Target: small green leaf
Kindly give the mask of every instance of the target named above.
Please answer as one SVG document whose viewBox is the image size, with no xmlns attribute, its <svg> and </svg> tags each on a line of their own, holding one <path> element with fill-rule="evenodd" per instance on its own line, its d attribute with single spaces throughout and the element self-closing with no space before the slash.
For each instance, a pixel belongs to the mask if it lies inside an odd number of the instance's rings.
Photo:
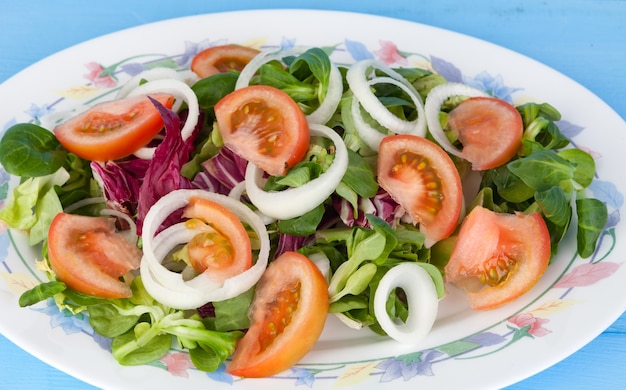
<svg viewBox="0 0 626 390">
<path fill-rule="evenodd" d="M 160 334 L 152 338 L 144 344 L 140 345 L 135 337 L 134 331 L 132 329 L 122 335 L 113 338 L 111 345 L 112 354 L 121 365 L 131 366 L 148 364 L 160 359 L 171 349 L 172 343 L 172 335 L 168 334 Z"/>
<path fill-rule="evenodd" d="M 576 206 L 578 218 L 577 243 L 577 251 L 581 257 L 586 258 L 592 255 L 595 249 L 598 240 L 608 220 L 608 213 L 606 205 L 599 200 L 592 198 L 576 199 Z"/>
<path fill-rule="evenodd" d="M 88 306 L 89 318 L 90 325 L 92 326 L 97 333 L 105 337 L 112 338 L 122 335 L 135 326 L 140 317 L 135 315 L 125 316 L 126 315 L 121 315 L 115 305 L 106 303 Z"/>
<path fill-rule="evenodd" d="M 39 126 L 28 123 L 21 123 L 13 126 L 7 129 L 0 143 L 0 163 L 8 173 L 16 176 L 29 177 L 36 177 L 49 175 L 57 171 L 64 163 L 67 152 L 61 145 L 53 133 Z"/>
<path fill-rule="evenodd" d="M 66 285 L 62 282 L 52 281 L 53 282 L 42 283 L 27 291 L 22 294 L 19 299 L 19 303 L 20 307 L 27 307 L 52 297 L 58 293 L 62 292 L 66 289 Z"/>
<path fill-rule="evenodd" d="M 550 151 L 538 151 L 529 156 L 515 160 L 507 164 L 508 169 L 520 178 L 525 183 L 530 187 L 537 191 L 544 191 L 561 184 L 561 182 L 571 180 L 574 176 L 575 165 L 567 160 Z"/>
<path fill-rule="evenodd" d="M 575 148 L 570 148 L 557 152 L 559 156 L 564 158 L 575 165 L 574 178 L 573 176 L 574 181 L 580 185 L 580 187 L 585 188 L 590 185 L 594 177 L 596 169 L 595 162 L 592 156 L 588 153 L 582 150 Z"/>
<path fill-rule="evenodd" d="M 374 171 L 370 165 L 358 154 L 348 148 L 348 153 L 349 161 L 347 170 L 343 177 L 342 181 L 359 195 L 364 198 L 370 198 L 375 196 L 378 190 L 378 183 L 377 183 Z"/>
<path fill-rule="evenodd" d="M 325 207 L 323 203 L 314 208 L 314 209 L 296 218 L 278 221 L 278 230 L 282 233 L 298 236 L 308 236 L 316 233 L 318 227 L 325 213 Z"/>
</svg>

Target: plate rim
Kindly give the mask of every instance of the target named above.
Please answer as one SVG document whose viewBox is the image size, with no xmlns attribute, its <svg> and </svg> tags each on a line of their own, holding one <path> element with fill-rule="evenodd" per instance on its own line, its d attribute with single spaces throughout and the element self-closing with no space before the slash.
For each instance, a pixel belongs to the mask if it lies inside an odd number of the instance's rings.
<svg viewBox="0 0 626 390">
<path fill-rule="evenodd" d="M 78 50 L 83 46 L 92 45 L 99 40 L 105 40 L 115 35 L 123 35 L 129 31 L 140 29 L 149 29 L 157 25 L 165 23 L 179 23 L 188 19 L 200 19 L 208 17 L 222 16 L 226 17 L 245 14 L 274 13 L 279 12 L 308 14 L 312 13 L 339 14 L 372 18 L 372 20 L 385 20 L 389 22 L 401 21 L 408 24 L 421 26 L 426 28 L 454 34 L 463 38 L 473 40 L 500 50 L 504 50 L 526 59 L 565 78 L 568 82 L 585 91 L 595 98 L 611 111 L 623 122 L 622 118 L 608 105 L 583 85 L 563 74 L 525 55 L 476 37 L 446 29 L 417 22 L 385 16 L 347 11 L 339 11 L 312 9 L 287 9 L 265 9 L 230 11 L 178 17 L 169 19 L 165 19 L 131 27 L 112 32 L 81 42 L 59 51 L 38 61 L 23 69 L 0 84 L 0 92 L 5 88 L 7 84 L 11 85 L 13 79 L 18 79 L 22 73 L 26 73 L 56 56 L 62 56 L 70 52 Z M 603 330 L 599 331 L 587 340 L 578 347 L 573 349 L 567 356 L 577 351 L 600 334 Z M 616 311 L 613 320 L 607 319 L 604 329 L 622 315 Z M 36 355 L 16 342 L 2 332 L 7 338 L 23 349 L 34 355 Z M 68 371 L 57 366 L 50 361 L 45 362 L 67 373 Z M 552 364 L 561 361 L 564 357 L 555 360 Z M 541 371 L 550 366 L 547 366 L 533 373 Z M 524 378 L 529 376 L 524 374 Z M 626 301 L 624 306 L 626 310 Z"/>
</svg>

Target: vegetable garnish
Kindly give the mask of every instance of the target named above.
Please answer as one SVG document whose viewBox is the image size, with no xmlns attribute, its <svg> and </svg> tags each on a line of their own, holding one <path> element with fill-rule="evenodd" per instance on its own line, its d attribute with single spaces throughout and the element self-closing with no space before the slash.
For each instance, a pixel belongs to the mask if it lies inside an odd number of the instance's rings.
<svg viewBox="0 0 626 390">
<path fill-rule="evenodd" d="M 334 63 L 321 47 L 298 52 L 262 51 L 225 46 L 199 53 L 193 62 L 196 73 L 155 67 L 140 74 L 121 87 L 115 100 L 107 101 L 64 123 L 54 132 L 34 124 L 18 124 L 7 130 L 0 144 L 0 161 L 7 171 L 22 178 L 0 212 L 0 219 L 12 228 L 27 232 L 31 245 L 43 245 L 41 266 L 50 279 L 21 295 L 19 304 L 26 307 L 51 298 L 60 310 L 87 311 L 95 332 L 111 340 L 112 355 L 123 365 L 148 364 L 162 358 L 174 345 L 187 351 L 199 370 L 215 371 L 226 361 L 229 374 L 251 377 L 274 375 L 298 362 L 316 343 L 329 312 L 354 329 L 364 328 L 407 344 L 420 342 L 435 323 L 440 303 L 445 305 L 446 288 L 465 288 L 469 306 L 479 311 L 500 307 L 525 294 L 541 277 L 573 220 L 576 224 L 578 255 L 592 256 L 607 221 L 607 206 L 585 192 L 597 173 L 592 155 L 571 145 L 556 126 L 561 114 L 547 103 L 514 106 L 480 90 L 448 81 L 427 69 L 394 68 L 370 59 L 351 65 Z M 68 142 L 68 134 L 85 147 L 95 138 L 99 146 L 86 154 Z M 135 131 L 148 134 L 141 142 L 117 142 Z M 94 123 L 104 123 L 100 132 L 73 131 Z M 146 125 L 145 111 L 157 124 Z"/>
<path fill-rule="evenodd" d="M 245 184 L 246 192 L 253 204 L 265 215 L 274 218 L 284 220 L 299 217 L 312 210 L 324 202 L 335 190 L 341 181 L 348 167 L 348 159 L 347 150 L 340 136 L 333 130 L 324 125 L 310 124 L 310 131 L 311 135 L 330 139 L 333 143 L 334 154 L 331 167 L 317 177 L 298 187 L 293 187 L 280 191 L 264 191 L 261 184 L 263 172 L 252 163 L 248 164 L 246 171 Z"/>
<path fill-rule="evenodd" d="M 150 210 L 144 222 L 144 230 L 142 234 L 143 256 L 141 263 L 141 274 L 148 292 L 160 302 L 176 309 L 194 309 L 211 302 L 233 298 L 252 288 L 262 275 L 267 265 L 270 248 L 269 238 L 265 226 L 254 212 L 240 202 L 226 196 L 201 190 L 176 190 L 161 198 Z M 184 222 L 179 222 L 159 232 L 162 225 L 171 214 L 193 202 L 194 197 L 205 198 L 226 207 L 240 219 L 251 227 L 260 244 L 255 264 L 250 268 L 218 283 L 205 275 L 199 274 L 186 281 L 184 275 L 167 269 L 162 264 L 168 253 L 180 244 L 188 243 L 199 234 L 203 234 L 203 228 Z M 229 245 L 238 245 L 235 241 Z"/>
</svg>

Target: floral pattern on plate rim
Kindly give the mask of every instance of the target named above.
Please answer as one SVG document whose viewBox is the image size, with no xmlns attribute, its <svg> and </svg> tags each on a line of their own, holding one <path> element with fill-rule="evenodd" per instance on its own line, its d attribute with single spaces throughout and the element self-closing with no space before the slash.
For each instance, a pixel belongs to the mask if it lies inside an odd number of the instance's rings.
<svg viewBox="0 0 626 390">
<path fill-rule="evenodd" d="M 566 298 L 573 289 L 589 286 L 611 276 L 623 264 L 606 260 L 616 244 L 615 228 L 620 220 L 619 211 L 625 201 L 613 183 L 596 178 L 589 188 L 593 195 L 609 205 L 609 220 L 601 236 L 598 248 L 589 260 L 582 260 L 574 254 L 557 281 L 521 311 L 476 333 L 436 347 L 401 355 L 358 361 L 317 364 L 298 364 L 289 371 L 273 378 L 292 379 L 295 386 L 303 385 L 312 387 L 316 380 L 335 381 L 334 386 L 355 385 L 377 377 L 379 382 L 406 381 L 416 377 L 436 375 L 437 364 L 448 360 L 475 359 L 498 352 L 519 341 L 549 336 L 552 332 L 549 317 L 573 305 Z M 62 97 L 51 104 L 37 105 L 33 103 L 25 112 L 31 122 L 40 124 L 42 119 L 55 112 L 55 106 L 65 99 L 83 100 L 85 105 L 90 105 L 119 89 L 121 77 L 132 77 L 150 68 L 159 67 L 186 70 L 195 54 L 208 47 L 227 43 L 227 40 L 184 42 L 184 53 L 171 56 L 150 54 L 133 56 L 109 65 L 92 62 L 85 64 L 88 83 L 57 92 Z M 496 97 L 512 102 L 514 93 L 522 89 L 507 87 L 501 76 L 493 76 L 485 71 L 473 76 L 467 76 L 455 65 L 440 58 L 402 51 L 391 41 L 380 41 L 377 50 L 371 50 L 363 43 L 346 39 L 338 45 L 322 47 L 330 56 L 337 53 L 348 54 L 352 61 L 377 59 L 391 66 L 412 66 L 426 68 L 442 75 L 450 82 L 461 82 L 483 90 Z M 49 316 L 51 328 L 61 327 L 66 334 L 84 333 L 92 337 L 102 348 L 110 350 L 110 341 L 94 332 L 84 314 L 59 310 L 51 298 L 46 304 L 31 309 Z M 12 273 L 8 255 L 10 246 L 14 246 L 12 234 L 5 226 L 0 224 L 0 258 L 3 268 L 0 275 L 14 293 L 18 294 L 41 282 L 30 264 L 22 259 L 31 274 Z M 195 370 L 187 352 L 174 348 L 168 354 L 152 365 L 165 369 L 174 376 L 189 377 L 189 370 Z M 248 41 L 246 45 L 261 48 L 290 49 L 296 46 L 296 40 L 283 38 L 279 45 L 268 47 L 263 39 Z M 216 381 L 231 385 L 240 379 L 227 374 L 223 364 L 219 369 L 206 375 Z M 0 208 L 8 197 L 10 176 L 0 166 Z M 559 129 L 575 144 L 573 139 L 585 128 L 560 120 Z M 557 298 L 539 301 L 550 290 L 562 291 Z M 13 119 L 4 124 L 2 132 L 17 122 Z M 595 158 L 598 154 L 588 150 Z M 142 59 L 151 58 L 145 62 L 138 62 Z"/>
</svg>

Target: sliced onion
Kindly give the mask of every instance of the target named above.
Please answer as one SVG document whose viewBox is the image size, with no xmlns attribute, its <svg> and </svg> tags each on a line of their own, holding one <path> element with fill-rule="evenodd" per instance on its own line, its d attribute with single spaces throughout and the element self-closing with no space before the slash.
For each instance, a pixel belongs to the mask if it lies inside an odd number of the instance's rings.
<svg viewBox="0 0 626 390">
<path fill-rule="evenodd" d="M 335 63 L 331 61 L 330 75 L 326 93 L 318 108 L 310 114 L 306 116 L 309 123 L 313 123 L 326 124 L 331 119 L 340 103 L 343 92 L 343 82 L 341 74 Z"/>
<path fill-rule="evenodd" d="M 158 67 L 156 68 L 148 69 L 136 75 L 129 80 L 121 87 L 116 96 L 116 99 L 126 98 L 131 91 L 140 86 L 143 81 L 151 81 L 163 79 L 174 79 L 192 84 L 197 80 L 197 76 L 192 71 L 180 72 L 170 68 Z"/>
<path fill-rule="evenodd" d="M 302 215 L 323 203 L 334 191 L 341 181 L 348 167 L 348 156 L 346 147 L 341 137 L 332 129 L 324 125 L 316 124 L 309 124 L 311 136 L 321 136 L 331 139 L 335 146 L 335 155 L 333 163 L 323 174 L 300 187 L 296 187 L 277 192 L 267 192 L 263 190 L 263 170 L 249 162 L 245 174 L 246 192 L 251 201 L 264 215 L 281 220 L 294 218 Z"/>
<path fill-rule="evenodd" d="M 188 139 L 192 134 L 198 122 L 200 110 L 197 97 L 191 88 L 182 81 L 174 79 L 158 79 L 141 85 L 131 91 L 128 95 L 129 97 L 154 93 L 163 93 L 170 94 L 187 103 L 188 109 L 188 114 L 184 125 L 181 130 L 183 140 Z M 156 148 L 152 147 L 145 147 L 138 150 L 135 154 L 138 158 L 145 159 L 152 159 Z M 180 102 L 172 109 L 177 110 L 183 102 Z"/>
<path fill-rule="evenodd" d="M 250 82 L 261 66 L 269 62 L 276 60 L 281 61 L 283 57 L 290 52 L 284 52 L 269 50 L 263 50 L 252 59 L 242 70 L 239 75 L 235 85 L 235 89 L 240 89 L 249 86 Z"/>
<path fill-rule="evenodd" d="M 228 196 L 239 201 L 243 195 L 245 191 L 245 181 L 241 181 L 241 182 L 234 186 L 228 194 Z M 276 218 L 269 217 L 258 211 L 255 211 L 261 219 L 266 226 L 276 221 Z"/>
<path fill-rule="evenodd" d="M 435 285 L 430 275 L 419 264 L 406 262 L 397 265 L 390 269 L 381 279 L 374 296 L 374 313 L 381 327 L 391 338 L 404 343 L 415 344 L 425 337 L 430 331 L 435 321 L 438 310 L 438 297 Z M 406 322 L 398 324 L 389 317 L 386 307 L 386 303 L 391 292 L 398 287 L 404 290 L 408 304 L 408 316 Z"/>
<path fill-rule="evenodd" d="M 150 208 L 144 221 L 142 236 L 143 248 L 143 255 L 140 270 L 146 289 L 156 300 L 163 304 L 176 309 L 193 309 L 208 303 L 232 298 L 246 291 L 258 282 L 268 263 L 270 244 L 268 234 L 264 224 L 256 214 L 241 202 L 223 195 L 201 190 L 182 189 L 174 191 L 163 197 Z M 161 264 L 166 255 L 179 244 L 188 242 L 197 232 L 187 229 L 183 223 L 176 224 L 155 235 L 157 230 L 170 214 L 186 206 L 193 196 L 203 197 L 219 203 L 227 207 L 254 230 L 260 242 L 260 250 L 255 264 L 243 273 L 228 279 L 221 285 L 211 282 L 205 275 L 201 274 L 189 280 L 183 280 L 182 274 L 168 270 Z"/>
<path fill-rule="evenodd" d="M 376 60 L 363 60 L 351 66 L 346 75 L 346 79 L 351 90 L 354 96 L 368 113 L 379 123 L 384 127 L 396 133 L 408 134 L 414 132 L 417 127 L 425 127 L 425 121 L 423 117 L 423 103 L 421 97 L 412 84 L 407 81 L 402 75 Z M 370 86 L 381 82 L 392 83 L 397 86 L 400 86 L 411 98 L 416 106 L 418 113 L 418 118 L 412 121 L 403 120 L 392 113 L 382 104 L 375 94 L 371 91 Z M 367 72 L 369 68 L 379 69 L 385 73 L 388 77 L 378 77 L 368 80 L 368 74 Z"/>
<path fill-rule="evenodd" d="M 450 142 L 441 126 L 439 115 L 443 104 L 448 98 L 455 96 L 482 97 L 490 96 L 486 92 L 461 83 L 447 83 L 436 86 L 432 89 L 427 96 L 425 104 L 425 115 L 428 128 L 430 133 L 440 146 L 449 153 L 458 157 L 463 157 L 461 150 L 457 148 Z"/>
</svg>

